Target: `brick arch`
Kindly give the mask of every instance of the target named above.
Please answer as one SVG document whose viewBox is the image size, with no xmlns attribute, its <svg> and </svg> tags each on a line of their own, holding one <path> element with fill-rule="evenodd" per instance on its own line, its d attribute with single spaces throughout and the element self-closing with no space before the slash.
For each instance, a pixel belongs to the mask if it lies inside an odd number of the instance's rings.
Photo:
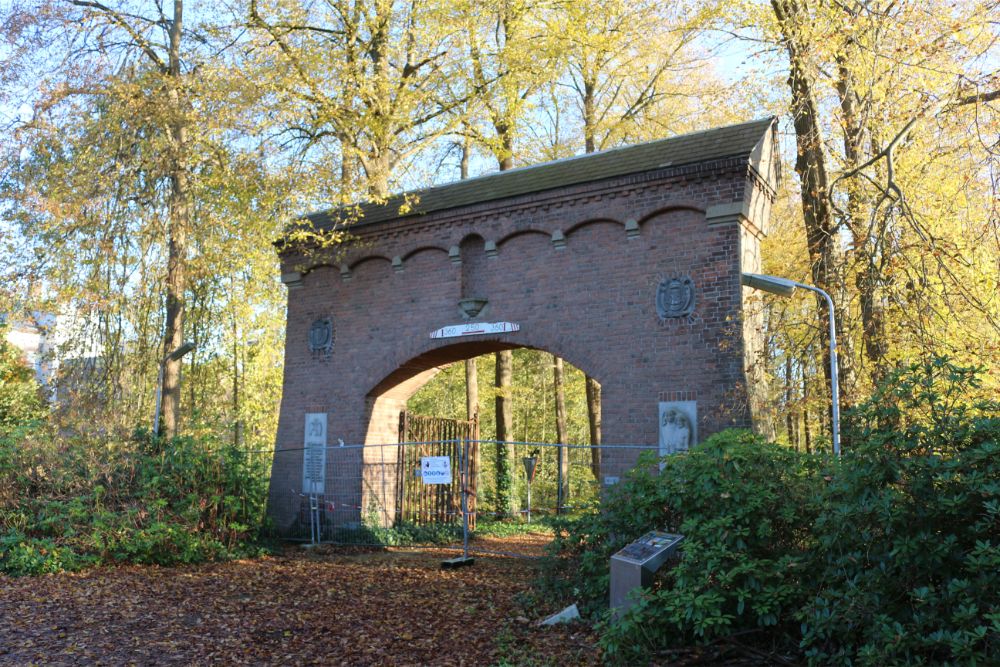
<svg viewBox="0 0 1000 667">
<path fill-rule="evenodd" d="M 302 501 L 288 490 L 301 488 L 305 413 L 327 413 L 329 443 L 395 443 L 399 414 L 413 393 L 447 364 L 503 349 L 528 348 L 551 351 L 602 383 L 604 444 L 657 444 L 660 401 L 696 401 L 697 434 L 702 438 L 730 426 L 749 426 L 754 382 L 746 353 L 754 348 L 757 323 L 744 312 L 752 298 L 741 291 L 740 272 L 760 272 L 759 241 L 775 191 L 764 161 L 775 132 L 770 120 L 658 142 L 508 172 L 423 191 L 414 209 L 401 216 L 398 201 L 366 206 L 364 218 L 351 229 L 358 258 L 339 272 L 321 271 L 305 282 L 297 272 L 307 253 L 290 245 L 282 248 L 282 279 L 289 285 L 284 382 L 276 448 L 286 453 L 274 460 L 269 511 L 279 531 L 289 528 Z M 689 277 L 695 290 L 696 315 L 662 316 L 656 301 L 663 281 L 680 274 Z M 634 464 L 635 451 L 610 448 L 602 462 L 602 475 L 617 477 Z M 329 320 L 334 328 L 334 347 L 328 354 L 309 349 L 310 329 Z M 384 448 L 365 448 L 356 461 L 358 471 L 387 462 Z M 486 302 L 475 314 L 468 302 Z M 449 262 L 437 259 L 446 246 Z M 351 498 L 362 492 L 358 489 L 343 491 Z M 425 253 L 425 260 L 402 262 Z M 324 214 L 312 217 L 322 227 Z"/>
<path fill-rule="evenodd" d="M 472 232 L 464 235 L 460 241 L 459 246 L 465 245 L 471 243 L 481 244 L 485 243 L 484 237 L 480 234 L 476 232 Z"/>
<path fill-rule="evenodd" d="M 301 276 L 304 277 L 320 269 L 328 268 L 329 269 L 339 270 L 339 264 L 333 261 L 324 259 L 297 267 L 300 269 Z"/>
<path fill-rule="evenodd" d="M 587 227 L 597 225 L 606 225 L 608 224 L 624 228 L 626 223 L 610 218 L 592 218 L 575 223 L 567 228 L 564 233 L 567 238 L 568 238 L 574 233 Z"/>
<path fill-rule="evenodd" d="M 546 231 L 539 229 L 519 229 L 509 233 L 502 237 L 497 242 L 497 246 L 501 247 L 505 244 L 518 239 L 522 239 L 531 236 L 538 236 L 547 239 L 551 237 L 551 232 Z"/>
<path fill-rule="evenodd" d="M 568 356 L 558 350 L 550 349 L 527 343 L 512 343 L 497 339 L 486 339 L 475 341 L 466 341 L 434 347 L 406 361 L 386 376 L 365 394 L 370 399 L 385 395 L 406 401 L 437 373 L 427 373 L 442 370 L 453 363 L 505 350 L 522 349 L 533 349 L 555 354 L 599 381 L 600 377 L 592 369 L 580 365 L 580 360 Z"/>
<path fill-rule="evenodd" d="M 692 203 L 673 203 L 673 204 L 648 212 L 638 219 L 640 227 L 650 222 L 668 215 L 672 213 L 685 212 L 693 212 L 703 214 L 705 213 L 705 208 L 696 205 Z"/>
<path fill-rule="evenodd" d="M 384 262 L 391 265 L 391 258 L 381 255 L 365 255 L 349 263 L 348 267 L 351 271 L 355 271 L 363 265 L 371 263 Z"/>
<path fill-rule="evenodd" d="M 445 255 L 448 255 L 448 250 L 444 248 L 436 246 L 421 246 L 409 251 L 402 255 L 402 261 L 404 262 L 421 253 L 441 253 Z"/>
</svg>

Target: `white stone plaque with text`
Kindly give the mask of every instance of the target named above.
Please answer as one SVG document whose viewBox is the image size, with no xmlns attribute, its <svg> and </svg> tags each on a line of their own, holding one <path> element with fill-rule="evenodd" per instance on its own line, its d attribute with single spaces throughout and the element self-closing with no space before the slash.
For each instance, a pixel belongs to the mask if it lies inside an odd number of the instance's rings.
<svg viewBox="0 0 1000 667">
<path fill-rule="evenodd" d="M 520 330 L 520 325 L 516 323 L 506 322 L 483 323 L 471 322 L 470 323 L 460 324 L 443 327 L 430 333 L 430 339 L 449 338 L 476 335 L 492 335 L 516 332 Z"/>
<path fill-rule="evenodd" d="M 327 434 L 327 413 L 307 413 L 305 417 L 305 426 L 303 470 L 303 493 L 310 495 L 321 495 L 325 493 L 325 481 Z"/>
</svg>

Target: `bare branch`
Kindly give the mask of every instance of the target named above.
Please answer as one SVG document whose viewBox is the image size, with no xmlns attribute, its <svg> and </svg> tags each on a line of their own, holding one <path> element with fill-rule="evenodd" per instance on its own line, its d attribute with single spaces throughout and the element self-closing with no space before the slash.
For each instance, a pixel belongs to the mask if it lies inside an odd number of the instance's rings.
<svg viewBox="0 0 1000 667">
<path fill-rule="evenodd" d="M 95 9 L 109 17 L 111 21 L 127 32 L 134 42 L 161 71 L 167 71 L 168 66 L 157 53 L 152 44 L 139 33 L 125 18 L 122 14 L 99 2 L 88 0 L 67 0 L 73 5 L 86 8 Z M 146 19 L 142 19 L 153 23 L 157 23 Z"/>
</svg>

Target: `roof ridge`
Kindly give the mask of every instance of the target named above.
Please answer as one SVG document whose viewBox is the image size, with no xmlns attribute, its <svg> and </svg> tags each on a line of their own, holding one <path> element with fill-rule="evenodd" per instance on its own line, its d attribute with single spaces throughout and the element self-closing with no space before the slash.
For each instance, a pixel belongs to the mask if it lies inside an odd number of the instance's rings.
<svg viewBox="0 0 1000 667">
<path fill-rule="evenodd" d="M 775 117 L 771 116 L 608 149 L 481 175 L 471 178 L 391 194 L 382 202 L 358 202 L 352 205 L 361 207 L 362 216 L 355 224 L 372 223 L 491 201 L 587 182 L 669 167 L 676 167 L 751 153 L 761 138 L 755 131 L 753 137 L 742 137 L 741 130 L 770 125 Z M 732 136 L 735 145 L 731 151 L 703 150 L 710 147 L 697 146 L 698 150 L 682 151 L 672 159 L 667 147 L 671 145 L 679 147 L 696 142 L 701 136 Z M 333 207 L 301 216 L 320 226 L 335 224 L 334 216 L 349 207 Z M 399 203 L 415 196 L 418 200 L 406 214 L 399 214 Z M 575 164 L 591 164 L 598 168 L 588 172 L 582 170 L 565 173 Z M 638 159 L 620 165 L 621 155 L 634 152 Z M 659 157 L 649 154 L 649 149 L 664 146 L 663 154 Z M 492 193 L 483 187 L 485 183 L 498 184 Z M 539 177 L 529 182 L 527 174 Z M 476 197 L 471 196 L 471 190 L 476 190 Z"/>
<path fill-rule="evenodd" d="M 553 160 L 520 166 L 503 171 L 493 171 L 470 178 L 429 186 L 416 190 L 404 191 L 390 195 L 390 197 L 401 196 L 438 188 L 449 187 L 458 183 L 466 183 L 480 179 L 489 178 L 560 164 L 564 164 L 577 160 L 583 160 L 600 156 L 606 156 L 616 152 L 624 151 L 697 136 L 745 126 L 749 126 L 772 120 L 774 116 L 701 130 L 698 130 L 661 138 L 599 150 L 592 153 L 585 153 L 558 158 Z"/>
</svg>

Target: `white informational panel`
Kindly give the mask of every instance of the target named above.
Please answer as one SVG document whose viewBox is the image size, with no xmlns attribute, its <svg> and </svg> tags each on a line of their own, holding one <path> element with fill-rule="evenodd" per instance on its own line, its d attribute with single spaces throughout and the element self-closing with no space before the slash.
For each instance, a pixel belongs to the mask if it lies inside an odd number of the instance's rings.
<svg viewBox="0 0 1000 667">
<path fill-rule="evenodd" d="M 451 484 L 452 480 L 450 457 L 448 456 L 421 457 L 421 467 L 422 479 L 424 484 Z"/>
<path fill-rule="evenodd" d="M 506 322 L 484 323 L 473 323 L 469 323 L 447 326 L 439 329 L 430 333 L 430 339 L 449 338 L 476 335 L 492 335 L 516 332 L 520 330 L 520 325 L 516 323 Z"/>
<path fill-rule="evenodd" d="M 305 426 L 303 470 L 303 493 L 309 495 L 321 495 L 325 493 L 326 450 L 327 440 L 327 413 L 307 413 L 305 417 Z"/>
</svg>

